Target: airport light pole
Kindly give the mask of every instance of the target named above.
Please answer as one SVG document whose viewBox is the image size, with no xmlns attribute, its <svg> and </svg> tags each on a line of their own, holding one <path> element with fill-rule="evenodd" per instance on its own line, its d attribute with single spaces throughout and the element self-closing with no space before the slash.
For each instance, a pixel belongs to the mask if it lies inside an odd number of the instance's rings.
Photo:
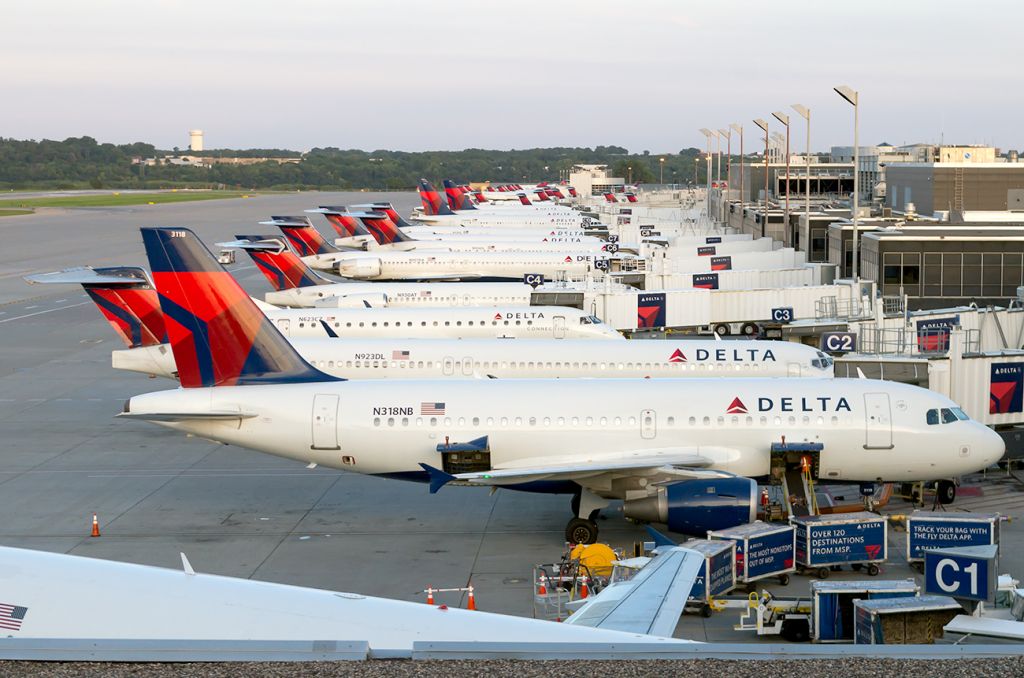
<svg viewBox="0 0 1024 678">
<path fill-rule="evenodd" d="M 753 122 L 764 131 L 765 139 L 764 164 L 765 181 L 764 182 L 764 189 L 763 210 L 761 224 L 761 237 L 764 237 L 766 233 L 766 226 L 768 215 L 769 166 L 769 162 L 768 158 L 769 150 L 769 127 L 767 122 L 762 119 L 755 119 Z"/>
<path fill-rule="evenodd" d="M 788 115 L 782 112 L 773 112 L 773 116 L 786 127 L 786 145 L 785 158 L 786 166 L 785 179 L 786 183 L 785 196 L 784 218 L 785 230 L 788 237 L 791 228 L 790 219 L 790 120 Z M 793 246 L 793 238 L 789 238 L 788 246 Z"/>
<path fill-rule="evenodd" d="M 805 166 L 806 171 L 805 176 L 805 227 L 807 230 L 807 236 L 808 242 L 805 243 L 808 253 L 810 246 L 810 224 L 809 220 L 810 202 L 810 132 L 811 114 L 810 109 L 800 104 L 792 104 L 790 107 L 806 120 L 806 143 Z"/>
<path fill-rule="evenodd" d="M 632 184 L 632 167 L 628 165 L 627 170 L 628 177 L 627 180 L 627 184 Z"/>
<path fill-rule="evenodd" d="M 725 223 L 726 217 L 725 202 L 728 202 L 728 195 L 727 191 L 730 191 L 732 186 L 731 177 L 731 132 L 728 130 L 719 129 L 718 132 L 720 138 L 724 136 L 727 141 L 727 147 L 725 159 L 726 167 L 726 177 L 727 177 L 725 189 L 722 194 L 725 196 L 725 201 L 720 203 L 720 209 L 722 220 Z"/>
<path fill-rule="evenodd" d="M 720 184 L 721 180 L 721 136 L 717 130 L 710 130 L 716 139 L 716 182 Z"/>
<path fill-rule="evenodd" d="M 852 203 L 852 219 L 853 227 L 852 250 L 852 277 L 856 280 L 859 275 L 859 254 L 858 250 L 859 228 L 858 208 L 859 198 L 859 145 L 858 130 L 859 116 L 858 93 L 847 86 L 836 86 L 833 90 L 854 107 L 854 147 L 853 151 L 854 177 L 854 185 Z"/>
<path fill-rule="evenodd" d="M 660 180 L 659 182 L 663 187 L 664 183 L 664 166 L 665 160 L 664 156 L 659 158 L 660 168 Z"/>
<path fill-rule="evenodd" d="M 744 151 L 743 126 L 734 123 L 729 125 L 731 129 L 739 134 L 740 145 L 739 152 L 739 197 L 741 209 L 741 226 L 742 224 L 742 210 L 745 202 L 744 189 Z"/>
<path fill-rule="evenodd" d="M 710 219 L 711 213 L 710 209 L 711 205 L 711 175 L 712 165 L 710 144 L 712 133 L 708 128 L 702 128 L 698 131 L 705 135 L 707 152 L 706 157 L 707 170 L 706 177 L 706 216 Z"/>
</svg>

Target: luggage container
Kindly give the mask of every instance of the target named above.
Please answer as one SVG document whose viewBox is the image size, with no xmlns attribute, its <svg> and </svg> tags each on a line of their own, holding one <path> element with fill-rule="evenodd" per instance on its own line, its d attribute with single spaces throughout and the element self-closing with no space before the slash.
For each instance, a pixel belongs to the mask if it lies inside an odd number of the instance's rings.
<svg viewBox="0 0 1024 678">
<path fill-rule="evenodd" d="M 914 511 L 907 519 L 907 561 L 920 571 L 923 569 L 924 551 L 931 549 L 971 546 L 999 545 L 999 533 L 1000 513 L 953 513 L 926 511 Z"/>
<path fill-rule="evenodd" d="M 811 583 L 811 638 L 816 642 L 826 643 L 853 642 L 855 621 L 854 604 L 856 600 L 871 600 L 885 598 L 902 598 L 918 596 L 921 587 L 912 579 L 900 580 L 858 581 L 816 581 Z"/>
<path fill-rule="evenodd" d="M 795 530 L 793 526 L 773 525 L 761 521 L 722 530 L 708 532 L 708 540 L 730 540 L 736 543 L 735 558 L 735 573 L 737 582 L 749 585 L 756 581 L 775 576 L 781 585 L 787 585 L 790 579 L 789 574 L 796 571 L 795 553 L 796 545 Z"/>
<path fill-rule="evenodd" d="M 935 639 L 943 634 L 943 627 L 955 617 L 963 612 L 963 608 L 952 597 L 928 595 L 928 596 L 862 600 L 854 601 L 855 619 L 854 644 L 934 644 Z"/>
<path fill-rule="evenodd" d="M 704 555 L 704 561 L 691 590 L 687 603 L 688 607 L 699 607 L 702 615 L 709 618 L 712 611 L 711 604 L 713 597 L 727 593 L 735 587 L 735 558 L 736 542 L 729 540 L 691 539 L 679 545 L 696 551 Z"/>
<path fill-rule="evenodd" d="M 796 527 L 796 562 L 802 573 L 811 572 L 821 579 L 827 578 L 833 569 L 839 569 L 841 565 L 851 565 L 856 572 L 866 565 L 869 576 L 876 576 L 879 571 L 877 564 L 887 561 L 887 518 L 867 511 L 844 514 L 807 516 L 790 516 L 790 522 Z"/>
</svg>

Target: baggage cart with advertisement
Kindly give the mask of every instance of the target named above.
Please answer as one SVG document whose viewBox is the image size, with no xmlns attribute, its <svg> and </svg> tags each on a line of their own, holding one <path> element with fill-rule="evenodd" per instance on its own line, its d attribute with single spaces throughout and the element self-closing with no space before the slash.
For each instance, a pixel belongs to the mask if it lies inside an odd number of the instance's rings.
<svg viewBox="0 0 1024 678">
<path fill-rule="evenodd" d="M 730 540 L 691 539 L 679 545 L 700 552 L 704 557 L 704 561 L 691 590 L 687 606 L 700 609 L 702 615 L 708 618 L 711 614 L 713 598 L 731 591 L 736 586 L 735 567 L 735 557 L 736 543 Z"/>
<path fill-rule="evenodd" d="M 876 576 L 879 572 L 878 564 L 887 561 L 887 518 L 877 514 L 863 511 L 851 513 L 834 515 L 790 516 L 790 522 L 796 527 L 796 561 L 801 573 L 812 573 L 820 579 L 826 579 L 832 570 L 839 570 L 841 565 L 850 565 L 856 572 L 865 566 L 869 576 Z"/>
<path fill-rule="evenodd" d="M 1001 517 L 999 513 L 949 513 L 941 511 L 915 511 L 907 517 L 907 561 L 919 571 L 923 571 L 924 551 L 931 549 L 939 549 L 970 546 L 980 546 L 999 545 L 999 526 Z"/>
<path fill-rule="evenodd" d="M 776 577 L 781 585 L 787 585 L 790 579 L 789 574 L 796 571 L 795 553 L 796 547 L 795 526 L 775 525 L 758 521 L 731 528 L 708 532 L 708 538 L 712 540 L 730 540 L 736 543 L 735 560 L 736 578 L 737 582 L 748 585 L 748 591 L 754 582 L 771 577 Z"/>
</svg>

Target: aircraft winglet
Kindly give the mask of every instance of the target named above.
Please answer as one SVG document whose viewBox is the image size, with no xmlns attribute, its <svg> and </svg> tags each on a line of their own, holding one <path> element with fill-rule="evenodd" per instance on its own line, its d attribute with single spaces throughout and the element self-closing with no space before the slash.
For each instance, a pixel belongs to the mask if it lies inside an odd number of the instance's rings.
<svg viewBox="0 0 1024 678">
<path fill-rule="evenodd" d="M 424 463 L 418 464 L 429 474 L 430 480 L 430 494 L 436 493 L 445 485 L 449 482 L 455 479 L 455 476 Z"/>
<path fill-rule="evenodd" d="M 184 572 L 187 575 L 194 575 L 196 574 L 189 560 L 184 552 L 180 552 L 181 559 Z"/>
</svg>

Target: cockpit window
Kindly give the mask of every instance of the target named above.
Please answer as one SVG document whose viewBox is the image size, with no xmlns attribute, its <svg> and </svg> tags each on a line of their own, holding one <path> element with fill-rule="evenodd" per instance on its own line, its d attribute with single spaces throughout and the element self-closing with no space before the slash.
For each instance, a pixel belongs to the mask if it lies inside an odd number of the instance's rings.
<svg viewBox="0 0 1024 678">
<path fill-rule="evenodd" d="M 834 364 L 834 359 L 826 354 L 819 351 L 817 353 L 817 358 L 811 360 L 811 365 L 816 368 L 824 370 L 830 368 Z"/>
<path fill-rule="evenodd" d="M 927 411 L 926 416 L 927 425 L 935 425 L 952 423 L 958 421 L 966 421 L 970 419 L 968 415 L 959 408 L 944 408 L 940 409 L 932 409 Z"/>
<path fill-rule="evenodd" d="M 580 318 L 580 324 L 601 324 L 601 320 L 597 317 L 593 315 L 589 315 Z"/>
</svg>

